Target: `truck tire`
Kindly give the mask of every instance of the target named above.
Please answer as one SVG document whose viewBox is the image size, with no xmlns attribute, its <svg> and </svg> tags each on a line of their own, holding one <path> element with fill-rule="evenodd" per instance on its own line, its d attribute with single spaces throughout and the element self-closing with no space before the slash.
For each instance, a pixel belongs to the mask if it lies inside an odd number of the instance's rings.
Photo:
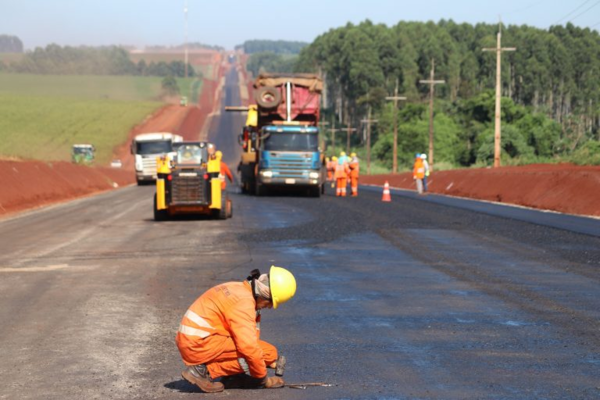
<svg viewBox="0 0 600 400">
<path fill-rule="evenodd" d="M 257 103 L 261 108 L 266 109 L 272 109 L 278 107 L 281 102 L 282 98 L 281 93 L 277 88 L 269 86 L 265 86 L 260 88 L 255 91 L 255 99 Z"/>
<path fill-rule="evenodd" d="M 309 194 L 312 198 L 313 197 L 319 198 L 321 194 L 321 187 L 319 186 L 315 186 L 317 187 L 311 187 L 309 190 Z"/>
<path fill-rule="evenodd" d="M 157 196 L 155 192 L 154 199 L 154 220 L 157 221 L 164 221 L 168 220 L 169 215 L 167 210 L 158 210 L 157 207 Z"/>
<path fill-rule="evenodd" d="M 266 195 L 265 194 L 266 190 L 263 185 L 262 185 L 257 182 L 255 185 L 255 187 L 254 194 L 259 197 Z"/>
<path fill-rule="evenodd" d="M 233 208 L 232 203 L 230 199 L 227 199 L 227 218 L 232 218 L 233 212 Z"/>
</svg>

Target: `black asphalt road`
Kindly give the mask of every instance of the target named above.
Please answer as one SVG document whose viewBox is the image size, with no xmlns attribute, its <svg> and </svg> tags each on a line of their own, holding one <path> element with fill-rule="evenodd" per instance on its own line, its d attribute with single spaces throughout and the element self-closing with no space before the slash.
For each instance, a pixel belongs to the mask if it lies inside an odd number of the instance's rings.
<svg viewBox="0 0 600 400">
<path fill-rule="evenodd" d="M 394 195 L 392 203 L 381 203 L 381 192 L 362 190 L 358 198 L 334 198 L 330 193 L 319 199 L 287 196 L 259 198 L 233 193 L 234 215 L 231 220 L 217 221 L 190 218 L 156 224 L 152 219 L 152 187 L 130 187 L 0 221 L 0 399 L 194 399 L 199 398 L 296 399 L 600 399 L 600 240 L 597 220 L 591 220 L 592 231 L 585 234 L 536 222 L 537 212 L 521 210 L 528 218 L 496 214 L 409 195 Z M 221 282 L 243 279 L 253 267 L 265 271 L 272 263 L 292 270 L 298 279 L 298 295 L 279 309 L 264 311 L 261 337 L 275 344 L 288 357 L 287 382 L 329 382 L 333 387 L 247 391 L 233 390 L 211 395 L 201 393 L 181 379 L 182 364 L 173 339 L 184 310 L 206 289 Z M 215 121 L 211 136 L 235 171 L 235 141 L 244 117 L 228 114 Z M 230 76 L 224 101 L 236 106 L 235 76 Z"/>
</svg>

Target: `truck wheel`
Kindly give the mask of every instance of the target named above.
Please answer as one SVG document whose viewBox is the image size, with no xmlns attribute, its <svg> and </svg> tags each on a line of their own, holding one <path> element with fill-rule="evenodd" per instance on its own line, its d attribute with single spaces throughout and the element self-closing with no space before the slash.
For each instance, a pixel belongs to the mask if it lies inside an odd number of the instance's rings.
<svg viewBox="0 0 600 400">
<path fill-rule="evenodd" d="M 255 91 L 255 99 L 257 103 L 261 108 L 266 109 L 272 109 L 278 107 L 281 102 L 282 98 L 281 93 L 277 88 L 269 86 L 265 86 L 260 88 Z"/>
<path fill-rule="evenodd" d="M 168 220 L 169 215 L 167 210 L 158 210 L 157 207 L 157 196 L 155 193 L 154 198 L 154 220 L 157 221 L 164 221 Z"/>
<path fill-rule="evenodd" d="M 256 183 L 255 186 L 255 195 L 260 197 L 265 195 L 266 190 L 262 184 Z"/>
<path fill-rule="evenodd" d="M 318 186 L 314 187 L 311 187 L 309 190 L 309 195 L 312 197 L 316 197 L 316 198 L 320 197 L 321 193 L 321 188 Z"/>
<path fill-rule="evenodd" d="M 233 209 L 231 200 L 227 199 L 227 217 L 230 218 L 232 217 L 233 213 Z"/>
</svg>

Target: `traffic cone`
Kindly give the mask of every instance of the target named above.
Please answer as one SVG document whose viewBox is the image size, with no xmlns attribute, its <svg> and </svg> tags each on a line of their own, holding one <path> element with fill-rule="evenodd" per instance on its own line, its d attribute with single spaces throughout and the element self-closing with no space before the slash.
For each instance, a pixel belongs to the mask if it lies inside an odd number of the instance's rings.
<svg viewBox="0 0 600 400">
<path fill-rule="evenodd" d="M 382 202 L 391 202 L 391 198 L 390 193 L 389 184 L 386 180 L 383 191 Z"/>
</svg>

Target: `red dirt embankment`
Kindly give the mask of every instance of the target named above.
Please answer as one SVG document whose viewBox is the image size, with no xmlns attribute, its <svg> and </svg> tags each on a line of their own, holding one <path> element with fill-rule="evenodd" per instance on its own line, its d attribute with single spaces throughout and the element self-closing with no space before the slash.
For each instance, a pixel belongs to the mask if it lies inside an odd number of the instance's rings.
<svg viewBox="0 0 600 400">
<path fill-rule="evenodd" d="M 434 193 L 505 203 L 572 214 L 600 216 L 600 166 L 578 166 L 567 164 L 550 165 L 546 164 L 490 169 L 468 169 L 434 172 L 428 179 L 429 192 Z M 367 176 L 361 176 L 361 184 L 383 185 L 387 180 L 392 187 L 415 190 L 415 185 L 411 173 Z"/>
<path fill-rule="evenodd" d="M 61 161 L 55 162 L 0 160 L 0 217 L 16 212 L 64 201 L 135 183 L 134 160 L 129 148 L 132 139 L 136 134 L 152 132 L 172 132 L 182 135 L 185 140 L 199 140 L 202 128 L 210 115 L 215 112 L 220 103 L 213 101 L 220 98 L 222 88 L 220 83 L 226 69 L 220 64 L 221 58 L 212 55 L 210 61 L 219 62 L 216 71 L 216 80 L 205 79 L 198 106 L 182 107 L 178 105 L 166 105 L 131 130 L 126 142 L 114 149 L 113 158 L 122 160 L 122 168 L 117 169 L 105 167 L 88 167 Z"/>
</svg>

